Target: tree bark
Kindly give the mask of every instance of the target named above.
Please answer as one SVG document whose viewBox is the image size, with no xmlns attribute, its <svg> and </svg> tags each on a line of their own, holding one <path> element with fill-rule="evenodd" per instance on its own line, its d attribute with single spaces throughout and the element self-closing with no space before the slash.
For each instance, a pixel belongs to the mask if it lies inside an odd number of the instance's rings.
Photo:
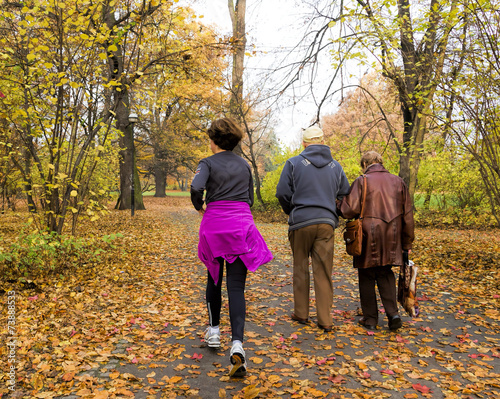
<svg viewBox="0 0 500 399">
<path fill-rule="evenodd" d="M 123 133 L 119 141 L 121 150 L 120 153 L 121 160 L 120 165 L 120 197 L 115 208 L 122 210 L 131 209 L 132 203 L 132 190 L 134 194 L 134 205 L 136 210 L 145 210 L 144 206 L 140 181 L 135 162 L 134 127 L 129 119 L 130 113 L 130 95 L 127 87 L 129 83 L 124 72 L 124 63 L 123 50 L 120 43 L 115 43 L 116 50 L 108 53 L 108 64 L 109 72 L 108 80 L 111 81 L 115 80 L 120 82 L 120 86 L 113 86 L 113 94 L 114 110 L 116 117 L 116 128 Z M 112 32 L 117 23 L 115 16 L 114 8 L 108 9 L 105 18 L 108 27 Z"/>
<path fill-rule="evenodd" d="M 166 197 L 166 181 L 167 175 L 165 169 L 160 166 L 161 165 L 158 165 L 154 167 L 155 189 L 155 193 L 154 197 L 158 197 L 161 198 Z"/>
<path fill-rule="evenodd" d="M 385 74 L 393 80 L 398 89 L 402 108 L 404 125 L 402 153 L 400 155 L 400 176 L 405 180 L 413 199 L 417 188 L 417 179 L 421 156 L 422 146 L 427 130 L 427 117 L 430 113 L 430 105 L 433 100 L 437 85 L 442 76 L 445 56 L 449 35 L 452 29 L 452 17 L 448 17 L 444 24 L 437 0 L 432 0 L 430 4 L 428 29 L 424 32 L 423 49 L 416 49 L 414 43 L 413 30 L 410 11 L 410 0 L 398 0 L 398 15 L 400 22 L 401 53 L 404 66 L 404 73 L 401 77 L 394 66 L 387 64 L 383 65 Z M 453 15 L 456 8 L 456 2 L 452 1 L 450 15 Z M 438 36 L 438 29 L 442 29 L 442 33 Z"/>
<path fill-rule="evenodd" d="M 233 35 L 232 39 L 233 47 L 233 55 L 232 78 L 230 104 L 230 114 L 235 120 L 241 123 L 243 115 L 242 116 L 241 107 L 243 99 L 243 89 L 244 81 L 243 77 L 244 67 L 244 61 L 246 46 L 246 23 L 245 19 L 246 13 L 246 0 L 236 0 L 236 4 L 235 6 L 233 0 L 228 0 L 228 6 L 232 24 L 232 31 Z"/>
</svg>

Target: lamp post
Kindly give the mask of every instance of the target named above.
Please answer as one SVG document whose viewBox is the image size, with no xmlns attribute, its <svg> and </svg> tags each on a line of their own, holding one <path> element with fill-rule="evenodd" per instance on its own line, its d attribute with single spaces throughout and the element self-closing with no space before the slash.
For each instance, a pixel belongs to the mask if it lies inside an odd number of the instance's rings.
<svg viewBox="0 0 500 399">
<path fill-rule="evenodd" d="M 135 166 L 135 154 L 134 131 L 134 123 L 138 122 L 138 118 L 137 114 L 133 113 L 129 115 L 129 123 L 131 126 L 131 134 L 132 138 L 131 143 L 132 156 L 131 177 L 131 216 L 134 216 L 135 208 L 135 186 L 134 182 Z"/>
</svg>

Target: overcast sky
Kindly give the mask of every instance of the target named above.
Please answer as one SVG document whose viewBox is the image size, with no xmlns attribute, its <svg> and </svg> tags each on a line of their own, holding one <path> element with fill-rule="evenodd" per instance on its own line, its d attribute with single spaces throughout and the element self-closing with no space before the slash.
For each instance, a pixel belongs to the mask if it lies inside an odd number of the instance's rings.
<svg viewBox="0 0 500 399">
<path fill-rule="evenodd" d="M 245 89 L 248 90 L 259 81 L 259 77 L 266 71 L 274 69 L 277 65 L 287 63 L 292 59 L 288 55 L 287 62 L 282 61 L 300 41 L 306 30 L 307 18 L 309 9 L 301 2 L 293 0 L 247 0 L 246 26 L 248 51 L 256 50 L 256 55 L 252 57 L 246 57 L 245 64 L 246 75 L 245 79 Z M 287 145 L 293 145 L 299 143 L 301 129 L 309 126 L 310 122 L 316 115 L 317 109 L 311 96 L 304 98 L 294 105 L 295 100 L 303 94 L 299 84 L 294 92 L 288 92 L 286 96 L 282 98 L 280 109 L 276 116 L 277 123 L 276 128 L 277 135 L 281 142 Z M 231 34 L 231 22 L 228 9 L 227 0 L 180 0 L 178 5 L 190 4 L 197 14 L 205 16 L 200 20 L 207 25 L 212 25 L 222 34 Z M 335 104 L 326 104 L 322 113 L 333 112 L 336 108 Z M 324 67 L 325 79 L 328 80 L 328 59 Z M 299 53 L 293 56 L 298 59 Z M 281 75 L 278 79 L 284 79 Z"/>
</svg>

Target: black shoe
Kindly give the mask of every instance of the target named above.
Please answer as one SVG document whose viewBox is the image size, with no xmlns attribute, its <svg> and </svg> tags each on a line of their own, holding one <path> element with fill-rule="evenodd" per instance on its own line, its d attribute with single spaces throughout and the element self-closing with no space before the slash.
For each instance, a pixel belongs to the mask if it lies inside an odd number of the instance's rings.
<svg viewBox="0 0 500 399">
<path fill-rule="evenodd" d="M 291 319 L 301 324 L 308 324 L 308 319 L 304 319 L 297 316 L 293 313 L 291 315 Z"/>
<path fill-rule="evenodd" d="M 388 322 L 390 331 L 391 330 L 396 330 L 402 327 L 402 321 L 399 315 L 395 315 L 393 316 L 388 316 Z"/>
<path fill-rule="evenodd" d="M 368 330 L 376 330 L 376 325 L 368 324 L 367 324 L 365 319 L 363 318 L 361 318 L 358 322 L 360 325 L 364 327 Z"/>
<path fill-rule="evenodd" d="M 330 326 L 324 326 L 319 323 L 317 324 L 320 329 L 324 329 L 322 330 L 327 333 L 329 332 L 332 332 L 332 328 L 334 327 Z"/>
</svg>

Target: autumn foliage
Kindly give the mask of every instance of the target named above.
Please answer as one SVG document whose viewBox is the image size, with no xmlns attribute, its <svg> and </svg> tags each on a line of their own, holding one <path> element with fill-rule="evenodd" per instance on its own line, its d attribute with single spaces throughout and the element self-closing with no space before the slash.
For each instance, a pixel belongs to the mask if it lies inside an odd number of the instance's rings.
<svg viewBox="0 0 500 399">
<path fill-rule="evenodd" d="M 76 236 L 89 242 L 89 248 L 104 250 L 99 258 L 86 258 L 85 263 L 69 259 L 56 270 L 28 278 L 2 281 L 2 300 L 6 300 L 8 292 L 15 291 L 17 347 L 16 391 L 21 397 L 46 398 L 74 395 L 87 398 L 149 397 L 256 398 L 292 397 L 297 398 L 465 398 L 473 396 L 496 397 L 500 391 L 498 384 L 500 348 L 498 344 L 500 292 L 498 267 L 500 252 L 496 231 L 446 230 L 419 227 L 412 258 L 420 267 L 418 294 L 422 314 L 413 320 L 403 313 L 404 327 L 397 333 L 391 333 L 382 317 L 377 331 L 367 331 L 357 325 L 359 300 L 357 290 L 357 278 L 343 247 L 337 230 L 334 264 L 334 332 L 326 335 L 313 324 L 303 326 L 292 322 L 291 257 L 285 223 L 258 222 L 258 226 L 274 255 L 274 261 L 248 276 L 246 347 L 250 374 L 243 380 L 229 380 L 228 344 L 230 331 L 227 312 L 223 307 L 221 351 L 215 352 L 205 347 L 202 339 L 207 320 L 204 298 L 206 270 L 197 257 L 197 235 L 200 219 L 187 198 L 168 197 L 163 199 L 147 197 L 147 209 L 132 217 L 127 213 L 115 211 L 95 222 L 84 222 Z M 0 215 L 3 252 L 16 241 L 21 213 Z M 7 337 L 6 325 L 7 311 L 3 306 L 0 322 L 3 343 Z M 99 244 L 97 238 L 113 234 L 115 239 Z M 3 377 L 0 392 L 7 396 L 7 379 Z M 0 356 L 7 358 L 7 348 L 3 345 Z M 4 261 L 1 276 L 8 276 Z"/>
</svg>

